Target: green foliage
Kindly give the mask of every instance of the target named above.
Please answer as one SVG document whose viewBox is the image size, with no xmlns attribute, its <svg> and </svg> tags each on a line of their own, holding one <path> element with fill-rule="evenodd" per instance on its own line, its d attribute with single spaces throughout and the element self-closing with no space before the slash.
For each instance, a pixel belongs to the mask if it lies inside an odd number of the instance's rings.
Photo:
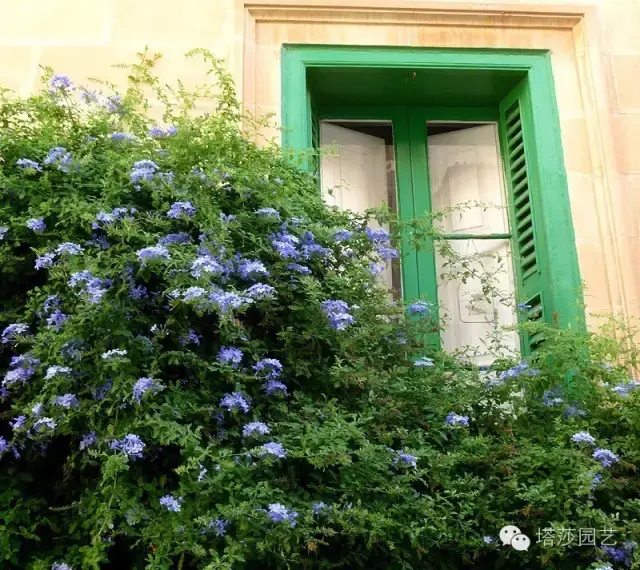
<svg viewBox="0 0 640 570">
<path fill-rule="evenodd" d="M 538 528 L 611 528 L 619 544 L 640 535 L 637 467 L 640 463 L 640 400 L 627 381 L 626 364 L 635 364 L 635 353 L 624 340 L 546 327 L 546 342 L 528 367 L 504 359 L 482 371 L 459 357 L 432 350 L 425 340 L 438 326 L 436 315 L 411 315 L 400 303 L 390 303 L 369 268 L 378 258 L 376 243 L 365 230 L 372 217 L 329 209 L 318 196 L 316 180 L 292 166 L 276 146 L 256 147 L 242 133 L 256 123 L 240 113 L 231 80 L 218 60 L 200 50 L 216 82 L 193 91 L 166 87 L 151 73 L 155 57 L 145 53 L 137 64 L 126 67 L 132 86 L 120 98 L 69 88 L 55 75 L 44 93 L 22 100 L 4 92 L 0 109 L 0 256 L 3 393 L 0 411 L 0 556 L 6 568 L 50 569 L 55 562 L 75 568 L 222 569 L 286 568 L 449 569 L 468 568 L 585 569 L 608 557 L 597 547 L 535 545 Z M 505 524 L 515 524 L 535 542 L 527 553 L 500 546 L 496 534 Z M 621 460 L 606 468 L 591 457 L 592 448 L 570 439 L 578 431 L 587 431 Z M 265 358 L 281 361 L 283 372 L 270 375 L 287 386 L 287 394 L 265 392 L 266 372 L 252 368 Z M 148 93 L 165 105 L 164 130 L 150 134 Z M 39 270 L 35 260 L 66 242 L 82 246 L 80 254 L 58 253 Z M 286 233 L 299 258 L 284 258 L 273 243 L 277 232 Z M 236 391 L 247 396 L 248 411 L 226 409 L 223 398 Z M 222 347 L 238 347 L 243 355 L 237 366 L 219 359 Z M 267 423 L 270 434 L 242 435 L 250 421 Z M 282 443 L 287 457 L 265 454 L 264 443 Z M 337 300 L 347 303 L 329 319 L 322 303 Z M 469 426 L 445 424 L 451 411 L 468 418 Z M 138 436 L 146 447 L 135 449 L 121 442 L 128 435 Z M 283 521 L 268 510 L 278 503 L 289 509 Z M 42 218 L 47 229 L 33 231 L 26 221 Z M 272 294 L 255 294 L 256 282 L 273 287 Z M 275 208 L 280 219 L 257 213 L 262 208 Z M 415 366 L 417 358 L 433 358 L 433 366 Z M 14 323 L 27 324 L 28 330 L 12 335 Z M 166 243 L 167 234 L 181 234 L 180 243 Z M 336 240 L 337 230 L 350 230 L 349 239 Z M 19 159 L 35 160 L 37 168 L 25 168 Z M 309 270 L 305 275 L 290 266 L 295 261 Z M 37 361 L 10 361 L 25 354 Z"/>
</svg>

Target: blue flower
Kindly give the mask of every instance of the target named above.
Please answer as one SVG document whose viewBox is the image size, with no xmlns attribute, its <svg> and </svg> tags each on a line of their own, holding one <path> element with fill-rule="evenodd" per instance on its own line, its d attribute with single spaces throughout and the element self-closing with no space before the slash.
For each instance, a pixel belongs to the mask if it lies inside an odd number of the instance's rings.
<svg viewBox="0 0 640 570">
<path fill-rule="evenodd" d="M 303 275 L 308 275 L 312 274 L 312 271 L 308 267 L 301 265 L 297 263 L 293 263 L 286 266 L 286 269 L 296 272 Z"/>
<path fill-rule="evenodd" d="M 154 162 L 150 160 L 142 160 L 134 163 L 134 164 L 130 173 L 130 179 L 132 183 L 138 183 L 142 181 L 148 181 L 152 180 L 159 169 L 158 165 Z"/>
<path fill-rule="evenodd" d="M 142 396 L 147 392 L 151 390 L 153 391 L 157 390 L 159 386 L 153 378 L 147 377 L 140 377 L 136 382 L 133 389 L 133 399 L 139 404 L 140 404 Z"/>
<path fill-rule="evenodd" d="M 31 218 L 26 221 L 26 227 L 31 230 L 35 232 L 41 232 L 46 230 L 46 225 L 43 218 Z"/>
<path fill-rule="evenodd" d="M 564 399 L 559 396 L 562 392 L 561 387 L 557 386 L 548 390 L 543 393 L 543 405 L 547 407 L 552 407 L 564 403 Z"/>
<path fill-rule="evenodd" d="M 208 525 L 208 528 L 213 530 L 214 534 L 219 537 L 226 535 L 226 530 L 230 522 L 224 520 L 218 519 L 211 520 Z"/>
<path fill-rule="evenodd" d="M 21 416 L 17 416 L 14 420 L 10 422 L 10 425 L 14 431 L 15 431 L 19 430 L 23 428 L 27 420 L 27 416 L 23 415 L 19 415 Z"/>
<path fill-rule="evenodd" d="M 62 563 L 54 562 L 51 568 L 51 570 L 72 570 L 72 569 L 68 564 L 64 563 Z"/>
<path fill-rule="evenodd" d="M 239 309 L 254 302 L 252 298 L 244 297 L 234 292 L 214 291 L 209 295 L 209 299 L 215 304 L 220 312 L 224 314 L 234 309 Z"/>
<path fill-rule="evenodd" d="M 575 405 L 571 405 L 564 411 L 564 415 L 568 417 L 573 417 L 586 416 L 587 414 L 585 411 L 579 408 Z"/>
<path fill-rule="evenodd" d="M 274 442 L 264 443 L 259 454 L 262 456 L 272 456 L 279 459 L 287 457 L 287 453 L 285 449 L 282 444 Z"/>
<path fill-rule="evenodd" d="M 380 246 L 375 249 L 380 258 L 386 261 L 399 258 L 399 253 L 397 249 L 386 247 Z"/>
<path fill-rule="evenodd" d="M 28 171 L 34 171 L 41 172 L 42 170 L 39 164 L 35 161 L 25 158 L 21 158 L 16 161 L 16 165 L 23 170 Z"/>
<path fill-rule="evenodd" d="M 279 393 L 283 395 L 288 395 L 287 386 L 281 382 L 277 380 L 269 380 L 263 384 L 263 388 L 267 396 L 268 395 L 272 395 L 276 393 Z"/>
<path fill-rule="evenodd" d="M 191 269 L 191 275 L 199 279 L 204 274 L 217 275 L 221 275 L 225 273 L 226 269 L 219 260 L 210 255 L 201 255 L 192 262 Z"/>
<path fill-rule="evenodd" d="M 47 317 L 46 322 L 49 327 L 53 327 L 56 331 L 60 331 L 63 325 L 70 317 L 62 312 L 58 309 L 57 309 Z"/>
<path fill-rule="evenodd" d="M 190 235 L 184 232 L 178 233 L 171 233 L 164 237 L 159 240 L 158 243 L 160 245 L 171 245 L 189 243 L 191 240 Z"/>
<path fill-rule="evenodd" d="M 340 242 L 347 241 L 351 238 L 351 234 L 352 235 L 350 231 L 345 229 L 341 229 L 336 231 L 333 235 L 334 238 L 336 242 Z"/>
<path fill-rule="evenodd" d="M 49 380 L 55 377 L 64 375 L 72 373 L 72 368 L 56 365 L 52 366 L 48 367 L 45 376 L 45 380 Z"/>
<path fill-rule="evenodd" d="M 132 219 L 128 214 L 133 214 L 137 212 L 134 208 L 128 209 L 125 207 L 117 207 L 119 208 L 114 208 L 112 212 L 99 212 L 96 216 L 96 220 L 101 223 L 107 225 L 119 219 Z M 93 229 L 99 229 L 103 227 L 99 224 L 95 223 L 93 225 Z"/>
<path fill-rule="evenodd" d="M 125 132 L 115 132 L 110 135 L 111 140 L 114 141 L 118 142 L 120 141 L 133 142 L 137 140 L 136 138 L 133 134 Z"/>
<path fill-rule="evenodd" d="M 188 329 L 186 336 L 179 337 L 179 341 L 181 345 L 185 346 L 192 343 L 200 346 L 201 338 L 193 329 Z"/>
<path fill-rule="evenodd" d="M 578 432 L 571 437 L 572 441 L 576 443 L 584 443 L 595 446 L 596 442 L 595 438 L 587 432 Z"/>
<path fill-rule="evenodd" d="M 8 442 L 4 437 L 0 436 L 0 457 L 10 448 L 10 444 Z"/>
<path fill-rule="evenodd" d="M 591 456 L 599 462 L 604 467 L 608 467 L 615 463 L 619 462 L 619 457 L 610 450 L 600 448 L 596 448 Z"/>
<path fill-rule="evenodd" d="M 54 405 L 56 405 L 67 408 L 76 407 L 80 405 L 76 395 L 68 393 L 61 396 L 56 397 L 54 401 Z"/>
<path fill-rule="evenodd" d="M 629 393 L 639 387 L 640 383 L 634 380 L 629 381 L 621 383 L 612 388 L 612 391 L 616 393 L 622 397 L 628 397 Z"/>
<path fill-rule="evenodd" d="M 28 332 L 28 325 L 21 323 L 15 323 L 8 325 L 3 331 L 0 340 L 4 343 L 8 343 L 12 341 L 17 339 L 17 337 L 26 335 Z"/>
<path fill-rule="evenodd" d="M 321 501 L 316 503 L 312 504 L 311 508 L 314 515 L 319 515 L 323 513 L 323 511 L 326 511 L 331 510 L 331 507 L 325 503 Z"/>
<path fill-rule="evenodd" d="M 238 348 L 234 347 L 230 347 L 222 346 L 219 351 L 217 358 L 219 362 L 230 365 L 234 368 L 237 368 L 240 363 L 242 359 L 243 355 L 242 351 Z"/>
<path fill-rule="evenodd" d="M 256 435 L 265 435 L 270 433 L 270 429 L 265 423 L 261 422 L 250 422 L 243 427 L 243 437 L 247 438 Z"/>
<path fill-rule="evenodd" d="M 139 436 L 132 434 L 128 434 L 122 439 L 113 441 L 111 445 L 111 449 L 120 450 L 132 459 L 137 459 L 142 457 L 142 452 L 146 446 Z"/>
<path fill-rule="evenodd" d="M 518 378 L 522 375 L 525 374 L 529 376 L 535 376 L 539 374 L 539 370 L 535 369 L 531 369 L 528 364 L 524 361 L 520 361 L 518 364 L 500 373 L 498 377 L 502 380 L 505 380 L 513 378 Z"/>
<path fill-rule="evenodd" d="M 241 278 L 247 280 L 257 277 L 269 277 L 269 272 L 262 261 L 258 260 L 241 260 L 237 266 L 237 271 Z"/>
<path fill-rule="evenodd" d="M 92 395 L 93 399 L 97 401 L 103 401 L 106 396 L 112 387 L 112 381 L 110 380 L 93 390 Z"/>
<path fill-rule="evenodd" d="M 393 460 L 394 465 L 401 463 L 412 467 L 417 468 L 417 457 L 403 452 L 398 452 L 390 450 L 396 454 Z"/>
<path fill-rule="evenodd" d="M 249 412 L 251 400 L 246 396 L 240 392 L 232 392 L 234 393 L 224 395 L 220 402 L 220 407 L 226 408 L 230 411 L 234 411 L 238 410 L 244 413 L 248 413 Z"/>
<path fill-rule="evenodd" d="M 49 84 L 51 93 L 54 93 L 62 91 L 73 90 L 73 84 L 71 80 L 68 76 L 64 75 L 54 75 L 50 80 Z"/>
<path fill-rule="evenodd" d="M 354 317 L 347 311 L 351 310 L 346 302 L 339 300 L 329 300 L 321 303 L 321 307 L 325 314 L 329 319 L 331 327 L 340 331 L 345 330 L 348 326 L 353 324 L 355 321 Z"/>
<path fill-rule="evenodd" d="M 281 376 L 283 367 L 279 360 L 270 358 L 266 358 L 261 360 L 254 365 L 253 368 L 256 372 L 257 375 L 262 376 L 268 380 L 279 378 Z M 266 372 L 266 375 L 263 374 Z"/>
<path fill-rule="evenodd" d="M 84 249 L 80 245 L 70 242 L 66 242 L 59 245 L 56 249 L 56 253 L 59 255 L 65 254 L 72 255 L 78 255 L 82 253 Z"/>
<path fill-rule="evenodd" d="M 165 138 L 170 136 L 174 136 L 177 132 L 177 128 L 174 126 L 170 126 L 166 129 L 156 126 L 149 128 L 148 133 L 150 137 L 157 138 Z"/>
<path fill-rule="evenodd" d="M 181 508 L 181 502 L 183 501 L 182 497 L 174 498 L 173 495 L 166 495 L 159 499 L 160 504 L 164 507 L 171 512 L 180 512 Z"/>
<path fill-rule="evenodd" d="M 127 355 L 127 351 L 123 349 L 112 349 L 102 353 L 101 358 L 104 360 L 112 360 L 123 357 Z"/>
<path fill-rule="evenodd" d="M 43 165 L 57 165 L 58 169 L 66 173 L 70 171 L 72 160 L 72 154 L 63 147 L 52 147 L 43 161 Z"/>
<path fill-rule="evenodd" d="M 372 242 L 376 244 L 384 244 L 389 242 L 390 238 L 389 233 L 385 230 L 381 228 L 374 230 L 368 227 L 365 228 L 365 233 L 368 239 Z"/>
<path fill-rule="evenodd" d="M 91 431 L 83 437 L 79 445 L 79 449 L 82 450 L 86 449 L 96 444 L 97 442 L 96 431 Z"/>
<path fill-rule="evenodd" d="M 220 213 L 220 220 L 223 224 L 227 225 L 229 224 L 236 219 L 236 216 L 231 214 L 227 215 L 223 213 Z"/>
<path fill-rule="evenodd" d="M 37 420 L 34 424 L 33 429 L 37 432 L 41 432 L 46 429 L 53 430 L 57 427 L 57 423 L 51 418 L 47 417 L 44 417 Z"/>
<path fill-rule="evenodd" d="M 7 226 L 0 226 L 0 241 L 2 241 L 9 230 L 9 227 Z"/>
<path fill-rule="evenodd" d="M 447 416 L 445 420 L 445 425 L 450 426 L 469 426 L 469 420 L 468 416 L 462 416 L 457 414 L 451 411 Z"/>
<path fill-rule="evenodd" d="M 411 315 L 418 315 L 422 317 L 426 316 L 430 312 L 431 308 L 431 303 L 424 301 L 417 301 L 412 303 L 408 306 L 408 310 Z"/>
<path fill-rule="evenodd" d="M 204 296 L 207 292 L 204 288 L 200 287 L 189 287 L 182 295 L 183 301 L 188 302 L 197 299 L 199 299 Z"/>
<path fill-rule="evenodd" d="M 280 213 L 276 210 L 274 208 L 266 207 L 265 208 L 261 208 L 255 211 L 256 214 L 262 217 L 267 218 L 271 218 L 280 219 Z"/>
<path fill-rule="evenodd" d="M 174 219 L 178 218 L 183 214 L 189 217 L 195 215 L 196 209 L 190 201 L 185 201 L 183 202 L 176 202 L 171 205 L 170 210 L 166 213 L 167 217 Z"/>
<path fill-rule="evenodd" d="M 171 257 L 168 250 L 165 246 L 159 245 L 151 246 L 141 249 L 136 252 L 139 260 L 144 264 L 150 261 L 165 260 L 169 260 Z"/>
<path fill-rule="evenodd" d="M 495 542 L 495 538 L 490 536 L 484 536 L 483 539 L 484 543 L 487 544 L 491 544 Z"/>
<path fill-rule="evenodd" d="M 257 300 L 273 299 L 276 293 L 276 289 L 270 285 L 259 283 L 257 283 L 244 291 L 243 294 L 250 298 Z"/>
<path fill-rule="evenodd" d="M 45 254 L 37 256 L 35 262 L 34 266 L 36 270 L 38 270 L 52 266 L 55 260 L 55 253 L 45 253 Z"/>
<path fill-rule="evenodd" d="M 298 513 L 294 511 L 291 511 L 282 504 L 277 503 L 275 504 L 269 504 L 267 513 L 269 518 L 276 523 L 281 523 L 288 522 L 292 528 L 296 526 L 296 518 L 298 517 Z"/>
<path fill-rule="evenodd" d="M 118 95 L 111 95 L 113 96 L 108 96 L 104 102 L 104 107 L 105 105 L 107 111 L 111 113 L 122 113 L 123 109 L 123 104 L 122 97 Z"/>
</svg>

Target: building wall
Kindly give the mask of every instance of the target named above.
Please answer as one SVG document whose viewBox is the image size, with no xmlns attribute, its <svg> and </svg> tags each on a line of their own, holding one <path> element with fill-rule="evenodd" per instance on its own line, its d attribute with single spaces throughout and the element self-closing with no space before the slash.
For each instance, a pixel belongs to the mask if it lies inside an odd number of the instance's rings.
<svg viewBox="0 0 640 570">
<path fill-rule="evenodd" d="M 328 0 L 79 0 L 0 0 L 0 84 L 25 95 L 39 88 L 40 66 L 48 65 L 82 83 L 92 76 L 124 85 L 126 74 L 112 64 L 131 61 L 145 46 L 164 55 L 156 69 L 166 83 L 180 77 L 188 86 L 203 82 L 202 66 L 197 60 L 186 60 L 183 53 L 195 47 L 207 48 L 226 59 L 248 110 L 273 113 L 278 120 L 280 112 L 280 46 L 285 42 L 297 43 L 551 49 L 581 274 L 586 284 L 585 299 L 588 313 L 623 313 L 628 316 L 640 315 L 640 0 L 544 0 L 532 1 Z M 264 134 L 277 137 L 277 130 Z"/>
</svg>

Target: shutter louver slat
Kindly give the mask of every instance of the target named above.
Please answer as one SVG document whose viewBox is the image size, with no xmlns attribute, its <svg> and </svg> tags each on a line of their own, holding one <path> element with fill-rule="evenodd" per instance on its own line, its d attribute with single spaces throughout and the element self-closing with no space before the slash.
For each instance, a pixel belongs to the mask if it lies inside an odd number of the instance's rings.
<svg viewBox="0 0 640 570">
<path fill-rule="evenodd" d="M 536 242 L 536 230 L 527 151 L 527 139 L 523 127 L 526 123 L 522 114 L 521 101 L 516 88 L 515 95 L 508 97 L 501 107 L 502 127 L 501 131 L 505 171 L 510 197 L 512 218 L 514 254 L 514 261 L 518 278 L 519 297 L 530 307 L 527 312 L 527 321 L 535 323 L 546 322 L 544 299 L 544 286 L 541 274 L 539 254 Z M 523 353 L 529 354 L 538 348 L 545 339 L 542 333 L 524 334 L 522 341 Z"/>
</svg>

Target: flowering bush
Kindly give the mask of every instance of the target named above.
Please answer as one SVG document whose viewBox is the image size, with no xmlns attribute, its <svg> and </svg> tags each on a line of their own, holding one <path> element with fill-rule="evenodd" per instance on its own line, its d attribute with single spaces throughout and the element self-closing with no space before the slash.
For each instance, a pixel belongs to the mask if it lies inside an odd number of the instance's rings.
<svg viewBox="0 0 640 570">
<path fill-rule="evenodd" d="M 0 556 L 6 567 L 66 570 L 70 568 L 230 569 L 235 568 L 600 568 L 630 566 L 637 555 L 632 539 L 640 535 L 637 467 L 640 463 L 640 410 L 636 383 L 626 380 L 625 365 L 601 366 L 625 345 L 607 338 L 548 328 L 546 342 L 534 362 L 500 361 L 485 371 L 432 348 L 428 340 L 438 325 L 428 302 L 414 298 L 408 307 L 389 302 L 370 267 L 397 256 L 384 230 L 372 229 L 370 217 L 329 209 L 318 196 L 316 179 L 296 169 L 275 146 L 259 149 L 243 136 L 232 84 L 218 61 L 204 53 L 219 81 L 194 93 L 161 87 L 151 73 L 151 57 L 130 68 L 132 87 L 122 95 L 106 95 L 76 86 L 65 76 L 48 77 L 48 90 L 25 100 L 4 94 L 0 111 L 0 270 L 1 274 Z M 612 529 L 611 547 L 533 544 L 527 552 L 501 546 L 496 535 L 507 524 L 516 525 L 535 542 L 537 529 L 583 528 Z M 164 127 L 145 116 L 147 85 L 166 106 Z M 195 106 L 211 95 L 216 112 L 195 116 Z"/>
</svg>

